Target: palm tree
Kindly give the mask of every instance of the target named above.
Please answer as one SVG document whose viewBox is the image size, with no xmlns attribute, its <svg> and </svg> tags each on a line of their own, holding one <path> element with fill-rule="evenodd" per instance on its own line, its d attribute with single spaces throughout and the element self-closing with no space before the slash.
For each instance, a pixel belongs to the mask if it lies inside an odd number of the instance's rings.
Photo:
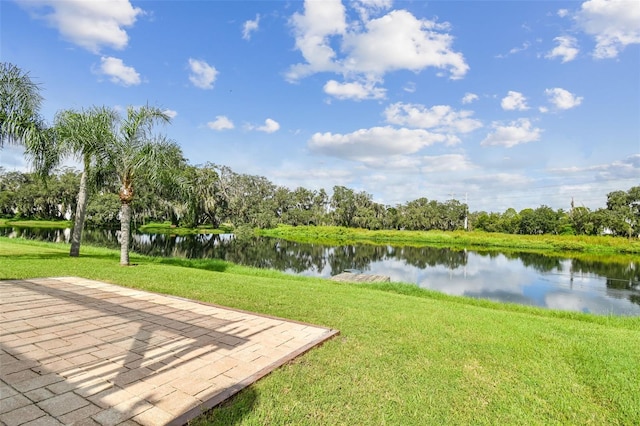
<svg viewBox="0 0 640 426">
<path fill-rule="evenodd" d="M 57 114 L 55 121 L 55 128 L 58 140 L 59 158 L 70 154 L 79 157 L 83 163 L 83 169 L 77 199 L 76 212 L 74 218 L 74 223 L 71 240 L 70 256 L 75 257 L 79 256 L 82 232 L 84 225 L 86 209 L 89 197 L 88 184 L 89 176 L 93 175 L 93 183 L 99 184 L 109 160 L 109 150 L 115 145 L 115 126 L 118 117 L 116 112 L 106 107 L 95 107 L 86 111 L 78 112 L 71 110 L 66 110 Z"/>
<path fill-rule="evenodd" d="M 46 125 L 40 114 L 40 107 L 43 99 L 40 93 L 40 86 L 32 81 L 28 73 L 23 71 L 14 64 L 7 62 L 0 62 L 0 150 L 6 143 L 25 146 L 25 153 L 31 160 L 37 173 L 41 176 L 46 176 L 53 167 L 56 158 L 55 153 L 52 149 L 54 134 Z"/>
<path fill-rule="evenodd" d="M 120 183 L 119 195 L 121 203 L 120 219 L 121 223 L 121 232 L 120 237 L 121 249 L 120 264 L 124 266 L 129 265 L 129 244 L 131 232 L 130 225 L 132 215 L 131 204 L 134 198 L 136 182 L 144 178 L 150 186 L 160 186 L 175 176 L 171 171 L 184 164 L 181 149 L 176 143 L 163 137 L 153 137 L 152 132 L 153 126 L 158 122 L 170 122 L 169 118 L 164 112 L 157 108 L 146 106 L 137 109 L 129 107 L 127 111 L 127 116 L 121 124 L 112 156 L 112 160 Z"/>
<path fill-rule="evenodd" d="M 43 98 L 40 94 L 40 87 L 32 81 L 29 75 L 13 64 L 3 61 L 0 66 L 0 147 L 4 146 L 4 142 L 27 145 L 28 141 L 37 136 L 38 132 L 38 126 L 40 122 L 39 111 Z"/>
</svg>

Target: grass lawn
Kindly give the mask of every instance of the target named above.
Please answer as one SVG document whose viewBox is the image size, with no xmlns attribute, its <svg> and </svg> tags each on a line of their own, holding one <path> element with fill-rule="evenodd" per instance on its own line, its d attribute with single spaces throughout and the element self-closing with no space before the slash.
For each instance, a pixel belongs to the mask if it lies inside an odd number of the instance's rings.
<svg viewBox="0 0 640 426">
<path fill-rule="evenodd" d="M 194 424 L 234 424 L 257 425 L 273 424 L 328 425 L 521 424 L 640 425 L 640 318 L 606 317 L 553 311 L 442 295 L 402 284 L 352 285 L 249 268 L 214 260 L 154 259 L 131 254 L 134 267 L 119 267 L 119 252 L 83 246 L 80 258 L 68 258 L 68 245 L 0 238 L 0 279 L 58 276 L 79 276 L 151 291 L 175 295 L 339 329 L 342 334 L 274 372 L 218 408 L 201 416 Z"/>
<path fill-rule="evenodd" d="M 10 219 L 0 218 L 0 226 L 3 227 L 19 226 L 26 227 L 59 229 L 72 228 L 73 226 L 73 221 L 62 220 L 62 221 L 29 220 Z"/>
</svg>

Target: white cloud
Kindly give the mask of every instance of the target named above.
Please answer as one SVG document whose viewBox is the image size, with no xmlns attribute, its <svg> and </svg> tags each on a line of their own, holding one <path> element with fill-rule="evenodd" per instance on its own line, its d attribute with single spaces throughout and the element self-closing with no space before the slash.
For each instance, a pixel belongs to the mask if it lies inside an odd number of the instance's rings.
<svg viewBox="0 0 640 426">
<path fill-rule="evenodd" d="M 519 47 L 515 47 L 509 50 L 510 51 L 506 54 L 500 54 L 496 55 L 496 58 L 506 58 L 511 55 L 527 50 L 531 45 L 529 42 L 525 42 Z M 524 27 L 527 29 L 529 28 Z"/>
<path fill-rule="evenodd" d="M 577 45 L 577 41 L 574 37 L 568 36 L 560 36 L 553 39 L 559 44 L 549 52 L 545 57 L 551 59 L 558 57 L 562 58 L 562 63 L 565 63 L 571 61 L 576 57 L 580 50 L 576 47 Z"/>
<path fill-rule="evenodd" d="M 481 143 L 482 146 L 503 146 L 509 148 L 521 144 L 539 140 L 541 132 L 541 129 L 532 127 L 531 122 L 527 119 L 520 119 L 512 122 L 505 126 L 498 122 L 494 122 L 492 125 L 494 131 L 488 135 Z"/>
<path fill-rule="evenodd" d="M 112 57 L 101 57 L 101 62 L 97 73 L 105 75 L 109 77 L 110 81 L 116 84 L 127 86 L 137 85 L 141 83 L 140 74 L 132 67 L 125 65 L 121 59 Z"/>
<path fill-rule="evenodd" d="M 384 114 L 388 123 L 416 128 L 431 129 L 436 132 L 455 133 L 467 133 L 483 126 L 479 120 L 470 118 L 473 112 L 464 110 L 460 111 L 453 110 L 450 106 L 442 105 L 437 105 L 430 108 L 417 104 L 407 104 L 399 102 L 390 105 L 385 109 Z"/>
<path fill-rule="evenodd" d="M 218 115 L 215 120 L 207 123 L 207 126 L 212 129 L 220 131 L 223 130 L 229 130 L 235 127 L 232 121 L 227 117 L 222 115 Z"/>
<path fill-rule="evenodd" d="M 414 93 L 416 90 L 416 86 L 415 82 L 408 82 L 403 88 L 404 91 L 408 93 Z"/>
<path fill-rule="evenodd" d="M 514 91 L 509 91 L 507 96 L 501 100 L 501 105 L 504 110 L 520 110 L 520 111 L 529 109 L 526 103 L 526 99 L 522 93 Z"/>
<path fill-rule="evenodd" d="M 473 102 L 479 99 L 478 95 L 477 95 L 473 93 L 465 93 L 464 97 L 462 99 L 462 103 L 464 104 L 468 104 Z"/>
<path fill-rule="evenodd" d="M 279 130 L 280 128 L 280 124 L 274 120 L 270 118 L 267 118 L 264 125 L 256 128 L 256 130 L 261 131 L 267 133 L 273 133 Z"/>
<path fill-rule="evenodd" d="M 525 42 L 519 47 L 515 47 L 511 49 L 510 48 L 509 54 L 515 54 L 526 50 L 530 47 L 530 43 L 529 42 Z"/>
<path fill-rule="evenodd" d="M 443 177 L 448 173 L 459 173 L 469 171 L 477 168 L 465 155 L 459 154 L 449 154 L 433 156 L 422 156 L 398 154 L 393 154 L 388 156 L 368 157 L 361 160 L 365 166 L 376 170 L 394 173 L 398 172 L 400 176 L 406 178 L 410 174 L 421 175 L 419 174 L 437 173 L 439 177 Z"/>
<path fill-rule="evenodd" d="M 59 31 L 63 38 L 94 53 L 99 53 L 101 48 L 105 46 L 121 50 L 127 46 L 129 38 L 127 32 L 122 28 L 133 26 L 138 16 L 145 13 L 139 8 L 134 8 L 128 0 L 93 1 L 71 0 L 66 1 L 54 0 L 34 0 L 19 2 L 22 6 L 33 11 L 36 16 L 43 19 Z M 39 9 L 46 9 L 41 15 Z"/>
<path fill-rule="evenodd" d="M 531 184 L 534 180 L 532 178 L 520 173 L 495 172 L 491 173 L 485 171 L 484 173 L 465 179 L 466 184 L 476 184 L 480 187 L 486 187 L 490 186 L 499 187 L 512 187 L 516 186 L 521 187 Z"/>
<path fill-rule="evenodd" d="M 167 109 L 162 112 L 171 118 L 171 119 L 175 118 L 178 114 L 177 111 L 169 109 Z"/>
<path fill-rule="evenodd" d="M 596 44 L 593 54 L 596 59 L 615 58 L 627 45 L 640 43 L 640 2 L 625 0 L 590 0 L 583 3 L 580 10 L 576 16 L 576 21 L 582 30 L 595 38 Z"/>
<path fill-rule="evenodd" d="M 428 67 L 432 67 L 449 70 L 451 79 L 458 79 L 463 77 L 469 69 L 462 54 L 451 50 L 453 37 L 447 33 L 443 32 L 449 28 L 448 24 L 439 24 L 434 21 L 418 19 L 410 13 L 404 10 L 395 10 L 382 17 L 366 22 L 365 31 L 361 32 L 348 32 L 343 39 L 343 50 L 349 53 L 344 63 L 345 69 L 350 72 L 370 74 L 381 76 L 388 72 L 403 69 L 411 70 L 416 72 Z"/>
<path fill-rule="evenodd" d="M 261 15 L 257 14 L 255 20 L 248 20 L 244 23 L 243 28 L 243 33 L 242 38 L 246 40 L 250 40 L 251 36 L 251 33 L 257 31 L 259 27 L 260 16 Z"/>
<path fill-rule="evenodd" d="M 399 172 L 406 176 L 409 173 L 416 173 L 420 171 L 421 162 L 419 158 L 415 156 L 399 154 L 393 154 L 393 155 L 363 158 L 361 160 L 366 167 L 379 171 L 392 172 Z"/>
<path fill-rule="evenodd" d="M 295 161 L 284 160 L 277 168 L 272 170 L 269 174 L 275 184 L 282 185 L 292 188 L 303 187 L 308 189 L 317 190 L 330 188 L 335 185 L 340 185 L 351 186 L 353 174 L 353 169 L 318 167 L 303 165 Z"/>
<path fill-rule="evenodd" d="M 362 21 L 369 21 L 371 14 L 378 14 L 382 12 L 391 8 L 393 3 L 393 0 L 354 0 L 351 5 L 358 13 Z"/>
<path fill-rule="evenodd" d="M 408 129 L 404 128 L 398 129 L 388 126 L 357 130 L 349 134 L 317 133 L 312 136 L 308 143 L 309 148 L 316 153 L 347 159 L 362 161 L 369 161 L 375 158 L 386 157 L 390 155 L 397 155 L 414 153 L 432 144 L 447 141 L 446 135 L 432 133 L 422 129 Z"/>
<path fill-rule="evenodd" d="M 568 16 L 569 12 L 567 9 L 560 9 L 557 11 L 557 15 L 562 18 Z"/>
<path fill-rule="evenodd" d="M 328 0 L 320 2 L 305 1 L 303 14 L 295 13 L 290 19 L 295 31 L 296 47 L 302 54 L 307 63 L 292 66 L 286 77 L 291 80 L 297 80 L 313 73 L 327 71 L 339 71 L 340 66 L 332 60 L 337 56 L 330 44 L 329 37 L 344 34 L 347 27 L 345 15 L 345 9 L 340 0 Z"/>
<path fill-rule="evenodd" d="M 190 72 L 189 79 L 194 86 L 203 89 L 212 89 L 218 72 L 215 68 L 204 61 L 190 58 L 188 59 Z"/>
<path fill-rule="evenodd" d="M 581 104 L 583 97 L 578 97 L 566 90 L 561 88 L 554 88 L 550 89 L 546 89 L 545 92 L 549 99 L 549 102 L 553 104 L 557 109 L 565 110 L 573 108 Z"/>
<path fill-rule="evenodd" d="M 340 83 L 334 80 L 329 80 L 324 86 L 324 92 L 339 99 L 351 99 L 355 100 L 374 99 L 383 99 L 386 94 L 386 90 L 375 86 L 374 82 L 366 82 L 362 83 L 358 82 Z"/>
<path fill-rule="evenodd" d="M 426 156 L 421 158 L 421 170 L 423 173 L 446 172 L 457 172 L 471 170 L 475 168 L 475 167 L 468 158 L 460 154 L 446 154 L 448 155 L 432 156 Z"/>
<path fill-rule="evenodd" d="M 551 169 L 550 172 L 562 175 L 574 175 L 587 174 L 591 176 L 595 175 L 596 179 L 606 181 L 613 181 L 621 179 L 630 179 L 640 177 L 640 154 L 635 154 L 621 160 L 606 164 L 602 164 L 580 167 L 575 167 Z"/>
<path fill-rule="evenodd" d="M 306 1 L 303 14 L 295 13 L 291 19 L 296 41 L 296 47 L 302 54 L 306 62 L 291 66 L 287 75 L 288 80 L 295 81 L 312 74 L 320 72 L 334 72 L 353 78 L 379 81 L 386 73 L 402 69 L 417 72 L 429 67 L 449 71 L 452 79 L 462 78 L 469 69 L 462 54 L 451 49 L 453 38 L 447 31 L 450 26 L 425 19 L 419 19 L 405 10 L 394 10 L 376 19 L 369 19 L 369 12 L 384 10 L 392 4 L 385 1 L 365 2 L 361 1 L 353 4 L 360 12 L 360 21 L 347 23 L 346 9 L 340 0 Z M 363 16 L 362 10 L 365 6 L 367 11 Z M 340 45 L 340 49 L 334 49 L 334 45 Z"/>
</svg>

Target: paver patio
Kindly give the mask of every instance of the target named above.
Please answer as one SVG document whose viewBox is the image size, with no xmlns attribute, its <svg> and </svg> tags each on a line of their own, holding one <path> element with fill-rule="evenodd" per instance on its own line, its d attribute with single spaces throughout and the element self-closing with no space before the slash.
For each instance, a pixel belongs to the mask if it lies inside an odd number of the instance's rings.
<svg viewBox="0 0 640 426">
<path fill-rule="evenodd" d="M 240 311 L 170 296 L 166 296 L 75 277 L 0 281 L 0 425 L 50 425 L 67 424 L 90 425 L 181 425 L 231 396 L 283 364 L 335 335 L 337 330 Z"/>
</svg>

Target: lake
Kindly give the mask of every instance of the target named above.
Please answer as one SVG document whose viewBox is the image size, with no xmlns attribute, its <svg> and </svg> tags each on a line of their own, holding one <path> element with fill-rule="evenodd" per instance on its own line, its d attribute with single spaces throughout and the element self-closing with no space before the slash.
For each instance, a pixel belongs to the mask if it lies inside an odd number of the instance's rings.
<svg viewBox="0 0 640 426">
<path fill-rule="evenodd" d="M 544 256 L 536 254 L 421 247 L 357 245 L 336 246 L 296 243 L 278 239 L 262 237 L 239 239 L 230 234 L 203 234 L 182 236 L 137 233 L 132 236 L 132 251 L 151 256 L 193 258 L 217 258 L 244 265 L 278 270 L 292 274 L 320 277 L 330 277 L 348 269 L 389 276 L 392 281 L 413 283 L 421 287 L 449 294 L 563 310 L 616 315 L 640 315 L 640 262 L 621 262 L 588 261 L 567 257 Z M 0 235 L 69 243 L 70 229 L 61 230 L 9 227 L 0 229 Z M 83 233 L 83 243 L 118 249 L 118 230 L 88 230 Z"/>
</svg>

